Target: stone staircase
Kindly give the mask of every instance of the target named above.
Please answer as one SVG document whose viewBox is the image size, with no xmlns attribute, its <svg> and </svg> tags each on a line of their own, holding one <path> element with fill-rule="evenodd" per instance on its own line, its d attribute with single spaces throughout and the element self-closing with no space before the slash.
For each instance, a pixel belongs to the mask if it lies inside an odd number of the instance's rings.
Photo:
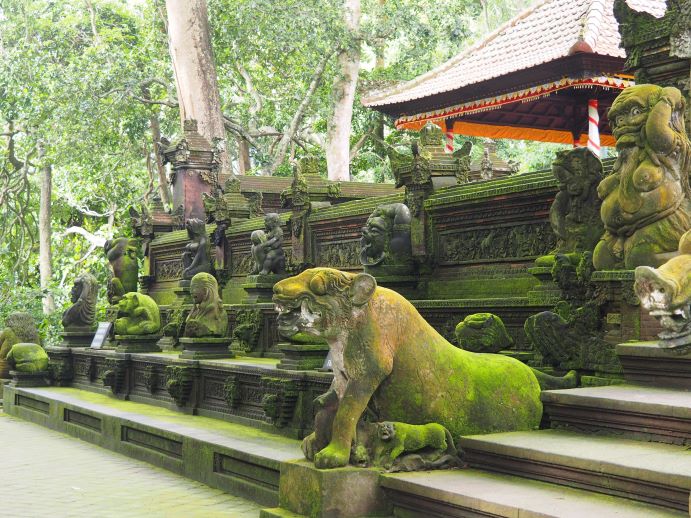
<svg viewBox="0 0 691 518">
<path fill-rule="evenodd" d="M 627 517 L 688 516 L 691 485 L 691 364 L 691 354 L 674 356 L 650 342 L 618 345 L 617 351 L 624 366 L 626 384 L 542 392 L 542 398 L 550 428 L 537 431 L 502 433 L 463 437 L 460 442 L 471 470 L 382 476 L 382 485 L 393 504 L 395 516 L 446 516 L 461 517 L 492 516 Z"/>
</svg>

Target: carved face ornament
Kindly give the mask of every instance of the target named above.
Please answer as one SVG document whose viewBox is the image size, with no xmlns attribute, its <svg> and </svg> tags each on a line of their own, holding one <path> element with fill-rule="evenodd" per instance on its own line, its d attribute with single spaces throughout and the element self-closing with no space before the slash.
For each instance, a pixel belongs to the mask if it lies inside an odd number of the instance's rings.
<svg viewBox="0 0 691 518">
<path fill-rule="evenodd" d="M 646 92 L 634 92 L 628 92 L 628 95 L 621 94 L 615 101 L 608 115 L 609 120 L 612 127 L 612 133 L 616 140 L 616 147 L 636 145 L 641 135 L 641 131 L 646 122 L 649 110 L 648 105 L 648 99 L 642 95 Z"/>
<path fill-rule="evenodd" d="M 639 267 L 636 272 L 636 282 L 634 288 L 644 308 L 649 311 L 650 315 L 657 319 L 665 330 L 675 333 L 679 333 L 689 326 L 691 314 L 689 304 L 680 307 L 675 305 L 673 301 L 678 290 L 672 282 L 665 280 L 656 273 L 654 269 L 647 267 Z"/>
<path fill-rule="evenodd" d="M 374 266 L 383 262 L 385 258 L 385 251 L 388 232 L 388 227 L 384 218 L 378 217 L 368 219 L 366 226 L 362 228 L 361 248 L 360 259 L 362 265 L 369 266 Z"/>
</svg>

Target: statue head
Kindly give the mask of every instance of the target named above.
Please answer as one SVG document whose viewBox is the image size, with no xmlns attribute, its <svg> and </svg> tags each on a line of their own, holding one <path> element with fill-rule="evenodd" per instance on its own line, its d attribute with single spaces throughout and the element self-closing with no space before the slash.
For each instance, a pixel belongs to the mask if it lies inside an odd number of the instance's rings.
<svg viewBox="0 0 691 518">
<path fill-rule="evenodd" d="M 218 303 L 220 300 L 218 293 L 218 284 L 214 276 L 208 273 L 201 272 L 196 274 L 191 280 L 190 289 L 191 296 L 195 304 L 201 304 Z"/>
<path fill-rule="evenodd" d="M 95 322 L 96 312 L 96 305 L 98 293 L 98 284 L 96 278 L 88 272 L 82 272 L 75 280 L 72 288 L 70 294 L 73 305 L 64 312 L 62 322 L 64 327 L 75 326 L 90 326 Z"/>
<path fill-rule="evenodd" d="M 24 312 L 13 312 L 6 317 L 5 326 L 11 329 L 19 340 L 21 342 L 33 343 L 40 344 L 40 337 L 33 317 L 30 313 Z"/>
<path fill-rule="evenodd" d="M 278 213 L 267 213 L 264 220 L 266 229 L 270 231 L 281 226 L 280 217 Z"/>
<path fill-rule="evenodd" d="M 206 234 L 206 230 L 205 223 L 201 219 L 195 218 L 191 218 L 186 221 L 185 225 L 188 235 L 190 239 L 196 239 L 200 236 L 204 236 Z"/>
<path fill-rule="evenodd" d="M 362 231 L 360 258 L 361 264 L 367 267 L 377 266 L 383 264 L 403 264 L 408 260 L 411 253 L 410 232 L 411 214 L 409 208 L 403 203 L 379 205 L 369 217 Z"/>
<path fill-rule="evenodd" d="M 251 241 L 254 245 L 258 245 L 266 241 L 267 239 L 266 233 L 262 230 L 256 230 L 252 232 L 250 237 Z"/>
<path fill-rule="evenodd" d="M 577 197 L 586 196 L 602 180 L 602 164 L 599 158 L 589 149 L 585 147 L 581 147 L 573 149 L 558 151 L 555 159 L 552 164 L 552 170 L 560 185 L 560 190 L 565 191 L 572 197 Z"/>
<path fill-rule="evenodd" d="M 298 275 L 278 282 L 274 286 L 273 302 L 278 313 L 278 332 L 285 337 L 290 337 L 300 332 L 328 339 L 339 335 L 345 327 L 345 322 L 352 317 L 353 312 L 367 305 L 374 294 L 377 287 L 376 279 L 367 273 L 353 274 L 329 268 L 314 268 L 306 270 Z"/>
</svg>

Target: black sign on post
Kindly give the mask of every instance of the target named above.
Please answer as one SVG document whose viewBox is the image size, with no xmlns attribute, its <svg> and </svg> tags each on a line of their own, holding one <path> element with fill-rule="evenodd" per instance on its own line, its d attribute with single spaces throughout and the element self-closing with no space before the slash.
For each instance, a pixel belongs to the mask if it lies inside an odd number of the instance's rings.
<svg viewBox="0 0 691 518">
<path fill-rule="evenodd" d="M 95 334 L 90 347 L 95 349 L 99 349 L 103 346 L 112 326 L 112 322 L 100 322 L 98 326 L 97 330 Z"/>
</svg>

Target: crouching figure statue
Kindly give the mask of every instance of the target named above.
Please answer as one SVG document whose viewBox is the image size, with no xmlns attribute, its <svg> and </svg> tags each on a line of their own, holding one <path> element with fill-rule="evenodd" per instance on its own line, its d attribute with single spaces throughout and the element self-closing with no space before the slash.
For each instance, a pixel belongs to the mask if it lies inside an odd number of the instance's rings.
<svg viewBox="0 0 691 518">
<path fill-rule="evenodd" d="M 406 299 L 394 291 L 379 286 L 370 274 L 353 274 L 327 268 L 315 268 L 279 282 L 274 287 L 274 301 L 278 313 L 279 332 L 285 337 L 301 332 L 327 339 L 331 351 L 334 377 L 329 391 L 314 402 L 322 408 L 315 417 L 315 431 L 304 440 L 303 449 L 308 459 L 314 459 L 317 468 L 334 468 L 349 464 L 352 452 L 358 465 L 366 455 L 360 436 L 373 437 L 371 432 L 358 433 L 368 422 L 363 417 L 369 407 L 373 415 L 368 417 L 370 422 L 393 422 L 391 431 L 401 436 L 410 434 L 419 436 L 408 445 L 381 444 L 391 433 L 386 432 L 370 450 L 379 455 L 381 467 L 392 466 L 399 453 L 433 445 L 439 459 L 450 446 L 442 429 L 448 430 L 450 439 L 469 434 L 532 429 L 539 425 L 542 413 L 539 382 L 531 368 L 512 358 L 494 354 L 477 354 L 454 347 L 426 322 Z M 433 430 L 406 429 L 406 425 L 429 425 L 441 425 Z"/>
</svg>

